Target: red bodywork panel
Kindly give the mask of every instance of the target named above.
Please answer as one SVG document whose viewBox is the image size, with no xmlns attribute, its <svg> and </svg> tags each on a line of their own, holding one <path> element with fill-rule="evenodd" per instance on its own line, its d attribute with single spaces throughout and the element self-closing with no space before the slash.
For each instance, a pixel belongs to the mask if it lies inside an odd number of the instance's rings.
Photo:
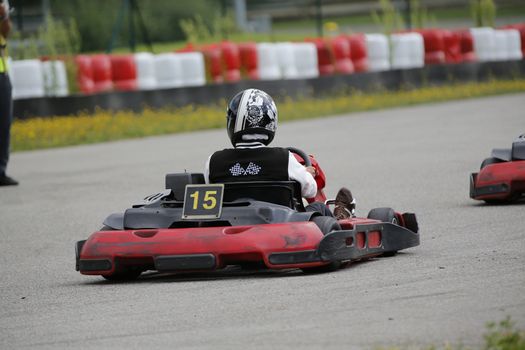
<svg viewBox="0 0 525 350">
<path fill-rule="evenodd" d="M 507 199 L 511 199 L 517 195 L 525 192 L 525 161 L 512 161 L 510 162 L 506 162 L 491 164 L 484 167 L 479 173 L 473 174 L 474 178 L 474 188 L 477 193 L 472 197 L 481 200 L 499 199 L 503 200 Z M 502 188 L 502 190 L 495 193 L 484 193 L 482 188 L 487 188 L 490 186 L 498 186 Z"/>
<path fill-rule="evenodd" d="M 315 223 L 311 222 L 293 222 L 289 223 L 242 226 L 160 229 L 151 229 L 112 231 L 99 231 L 92 234 L 83 246 L 79 256 L 81 260 L 92 260 L 107 259 L 112 261 L 112 271 L 79 271 L 83 274 L 90 275 L 111 275 L 115 270 L 115 259 L 127 260 L 127 264 L 135 263 L 142 265 L 148 262 L 152 263 L 154 258 L 160 256 L 167 256 L 201 254 L 213 254 L 216 259 L 216 268 L 221 268 L 229 264 L 245 262 L 262 261 L 269 268 L 276 269 L 310 267 L 326 265 L 326 262 L 313 262 L 297 264 L 275 265 L 269 261 L 269 255 L 273 253 L 292 252 L 315 250 L 324 236 Z M 381 233 L 377 231 L 377 235 L 370 235 L 367 242 L 363 233 L 355 244 L 358 249 L 365 249 L 369 247 L 375 247 L 381 244 Z M 378 221 L 364 218 L 353 218 L 339 221 L 343 229 L 351 229 L 357 224 L 365 224 L 378 223 Z M 347 242 L 348 246 L 355 242 Z"/>
</svg>

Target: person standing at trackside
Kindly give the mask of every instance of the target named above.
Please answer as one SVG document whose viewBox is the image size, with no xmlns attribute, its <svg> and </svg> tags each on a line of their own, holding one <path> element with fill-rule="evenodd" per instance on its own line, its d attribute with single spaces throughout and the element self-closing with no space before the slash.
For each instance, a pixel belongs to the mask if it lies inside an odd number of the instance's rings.
<svg viewBox="0 0 525 350">
<path fill-rule="evenodd" d="M 12 86 L 8 75 L 7 56 L 7 42 L 6 40 L 11 28 L 11 23 L 9 17 L 9 5 L 7 0 L 0 0 L 0 186 L 7 186 L 18 185 L 18 182 L 7 175 L 6 170 L 9 157 L 10 131 L 11 126 L 13 109 L 12 104 Z"/>
</svg>

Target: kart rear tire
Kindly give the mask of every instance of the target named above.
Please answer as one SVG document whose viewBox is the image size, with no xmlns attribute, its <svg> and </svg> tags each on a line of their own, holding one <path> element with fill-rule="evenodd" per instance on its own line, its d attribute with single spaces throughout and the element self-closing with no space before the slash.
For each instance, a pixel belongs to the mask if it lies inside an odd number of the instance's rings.
<svg viewBox="0 0 525 350">
<path fill-rule="evenodd" d="M 327 216 L 316 216 L 311 219 L 316 224 L 324 235 L 325 235 L 335 230 L 341 230 L 341 227 L 337 220 L 333 217 Z"/>
<path fill-rule="evenodd" d="M 481 162 L 480 170 L 484 168 L 486 166 L 492 164 L 502 163 L 503 161 L 499 159 L 491 157 L 492 158 L 488 158 L 484 159 L 482 163 Z"/>
<path fill-rule="evenodd" d="M 398 220 L 396 217 L 395 212 L 392 208 L 386 207 L 379 208 L 375 208 L 370 211 L 367 217 L 370 219 L 378 220 L 382 222 L 390 223 L 398 225 Z M 387 252 L 382 254 L 381 256 L 388 257 L 395 256 L 397 253 L 397 251 L 393 251 L 391 252 Z"/>
<path fill-rule="evenodd" d="M 311 219 L 319 228 L 324 235 L 325 235 L 335 230 L 342 230 L 341 226 L 335 218 L 328 216 L 316 216 Z M 304 273 L 311 274 L 330 272 L 338 270 L 342 265 L 342 261 L 333 261 L 326 265 L 316 267 L 306 268 L 301 269 Z"/>
</svg>

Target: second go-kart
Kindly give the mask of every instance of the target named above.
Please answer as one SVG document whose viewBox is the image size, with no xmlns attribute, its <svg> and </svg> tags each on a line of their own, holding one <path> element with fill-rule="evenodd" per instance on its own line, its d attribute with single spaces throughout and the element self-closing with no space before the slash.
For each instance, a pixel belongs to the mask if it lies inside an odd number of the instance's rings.
<svg viewBox="0 0 525 350">
<path fill-rule="evenodd" d="M 488 203 L 500 203 L 517 201 L 525 197 L 525 134 L 518 137 L 512 144 L 511 148 L 503 149 L 493 149 L 490 157 L 485 159 L 481 164 L 479 173 L 472 173 L 470 177 L 470 198 L 478 200 L 482 200 Z"/>
<path fill-rule="evenodd" d="M 390 208 L 378 208 L 371 210 L 367 217 L 352 217 L 340 220 L 314 212 L 305 211 L 298 183 L 291 181 L 265 182 L 241 182 L 218 184 L 205 184 L 203 175 L 199 173 L 177 173 L 166 175 L 166 191 L 145 198 L 143 203 L 132 206 L 123 213 L 113 214 L 106 218 L 102 229 L 93 233 L 88 239 L 76 242 L 76 270 L 85 275 L 99 275 L 111 280 L 125 280 L 134 279 L 147 270 L 175 273 L 207 271 L 225 268 L 230 265 L 254 265 L 270 269 L 299 268 L 306 272 L 318 272 L 335 270 L 347 262 L 383 255 L 394 255 L 397 251 L 419 245 L 418 224 L 414 213 L 399 213 Z M 303 164 L 316 166 L 318 189 L 316 200 L 326 200 L 323 190 L 324 184 L 324 174 L 314 158 L 297 149 L 290 149 Z"/>
</svg>

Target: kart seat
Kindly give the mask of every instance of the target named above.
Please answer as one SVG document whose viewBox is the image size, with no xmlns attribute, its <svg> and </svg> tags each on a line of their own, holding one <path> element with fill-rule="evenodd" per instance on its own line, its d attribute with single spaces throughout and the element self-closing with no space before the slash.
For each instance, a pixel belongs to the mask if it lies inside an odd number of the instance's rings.
<svg viewBox="0 0 525 350">
<path fill-rule="evenodd" d="M 251 182 L 233 182 L 225 183 L 225 188 L 223 198 L 223 202 L 231 202 L 239 199 L 248 198 L 255 200 L 267 202 L 288 207 L 298 211 L 305 211 L 302 201 L 300 185 L 297 181 L 253 181 Z"/>
</svg>

